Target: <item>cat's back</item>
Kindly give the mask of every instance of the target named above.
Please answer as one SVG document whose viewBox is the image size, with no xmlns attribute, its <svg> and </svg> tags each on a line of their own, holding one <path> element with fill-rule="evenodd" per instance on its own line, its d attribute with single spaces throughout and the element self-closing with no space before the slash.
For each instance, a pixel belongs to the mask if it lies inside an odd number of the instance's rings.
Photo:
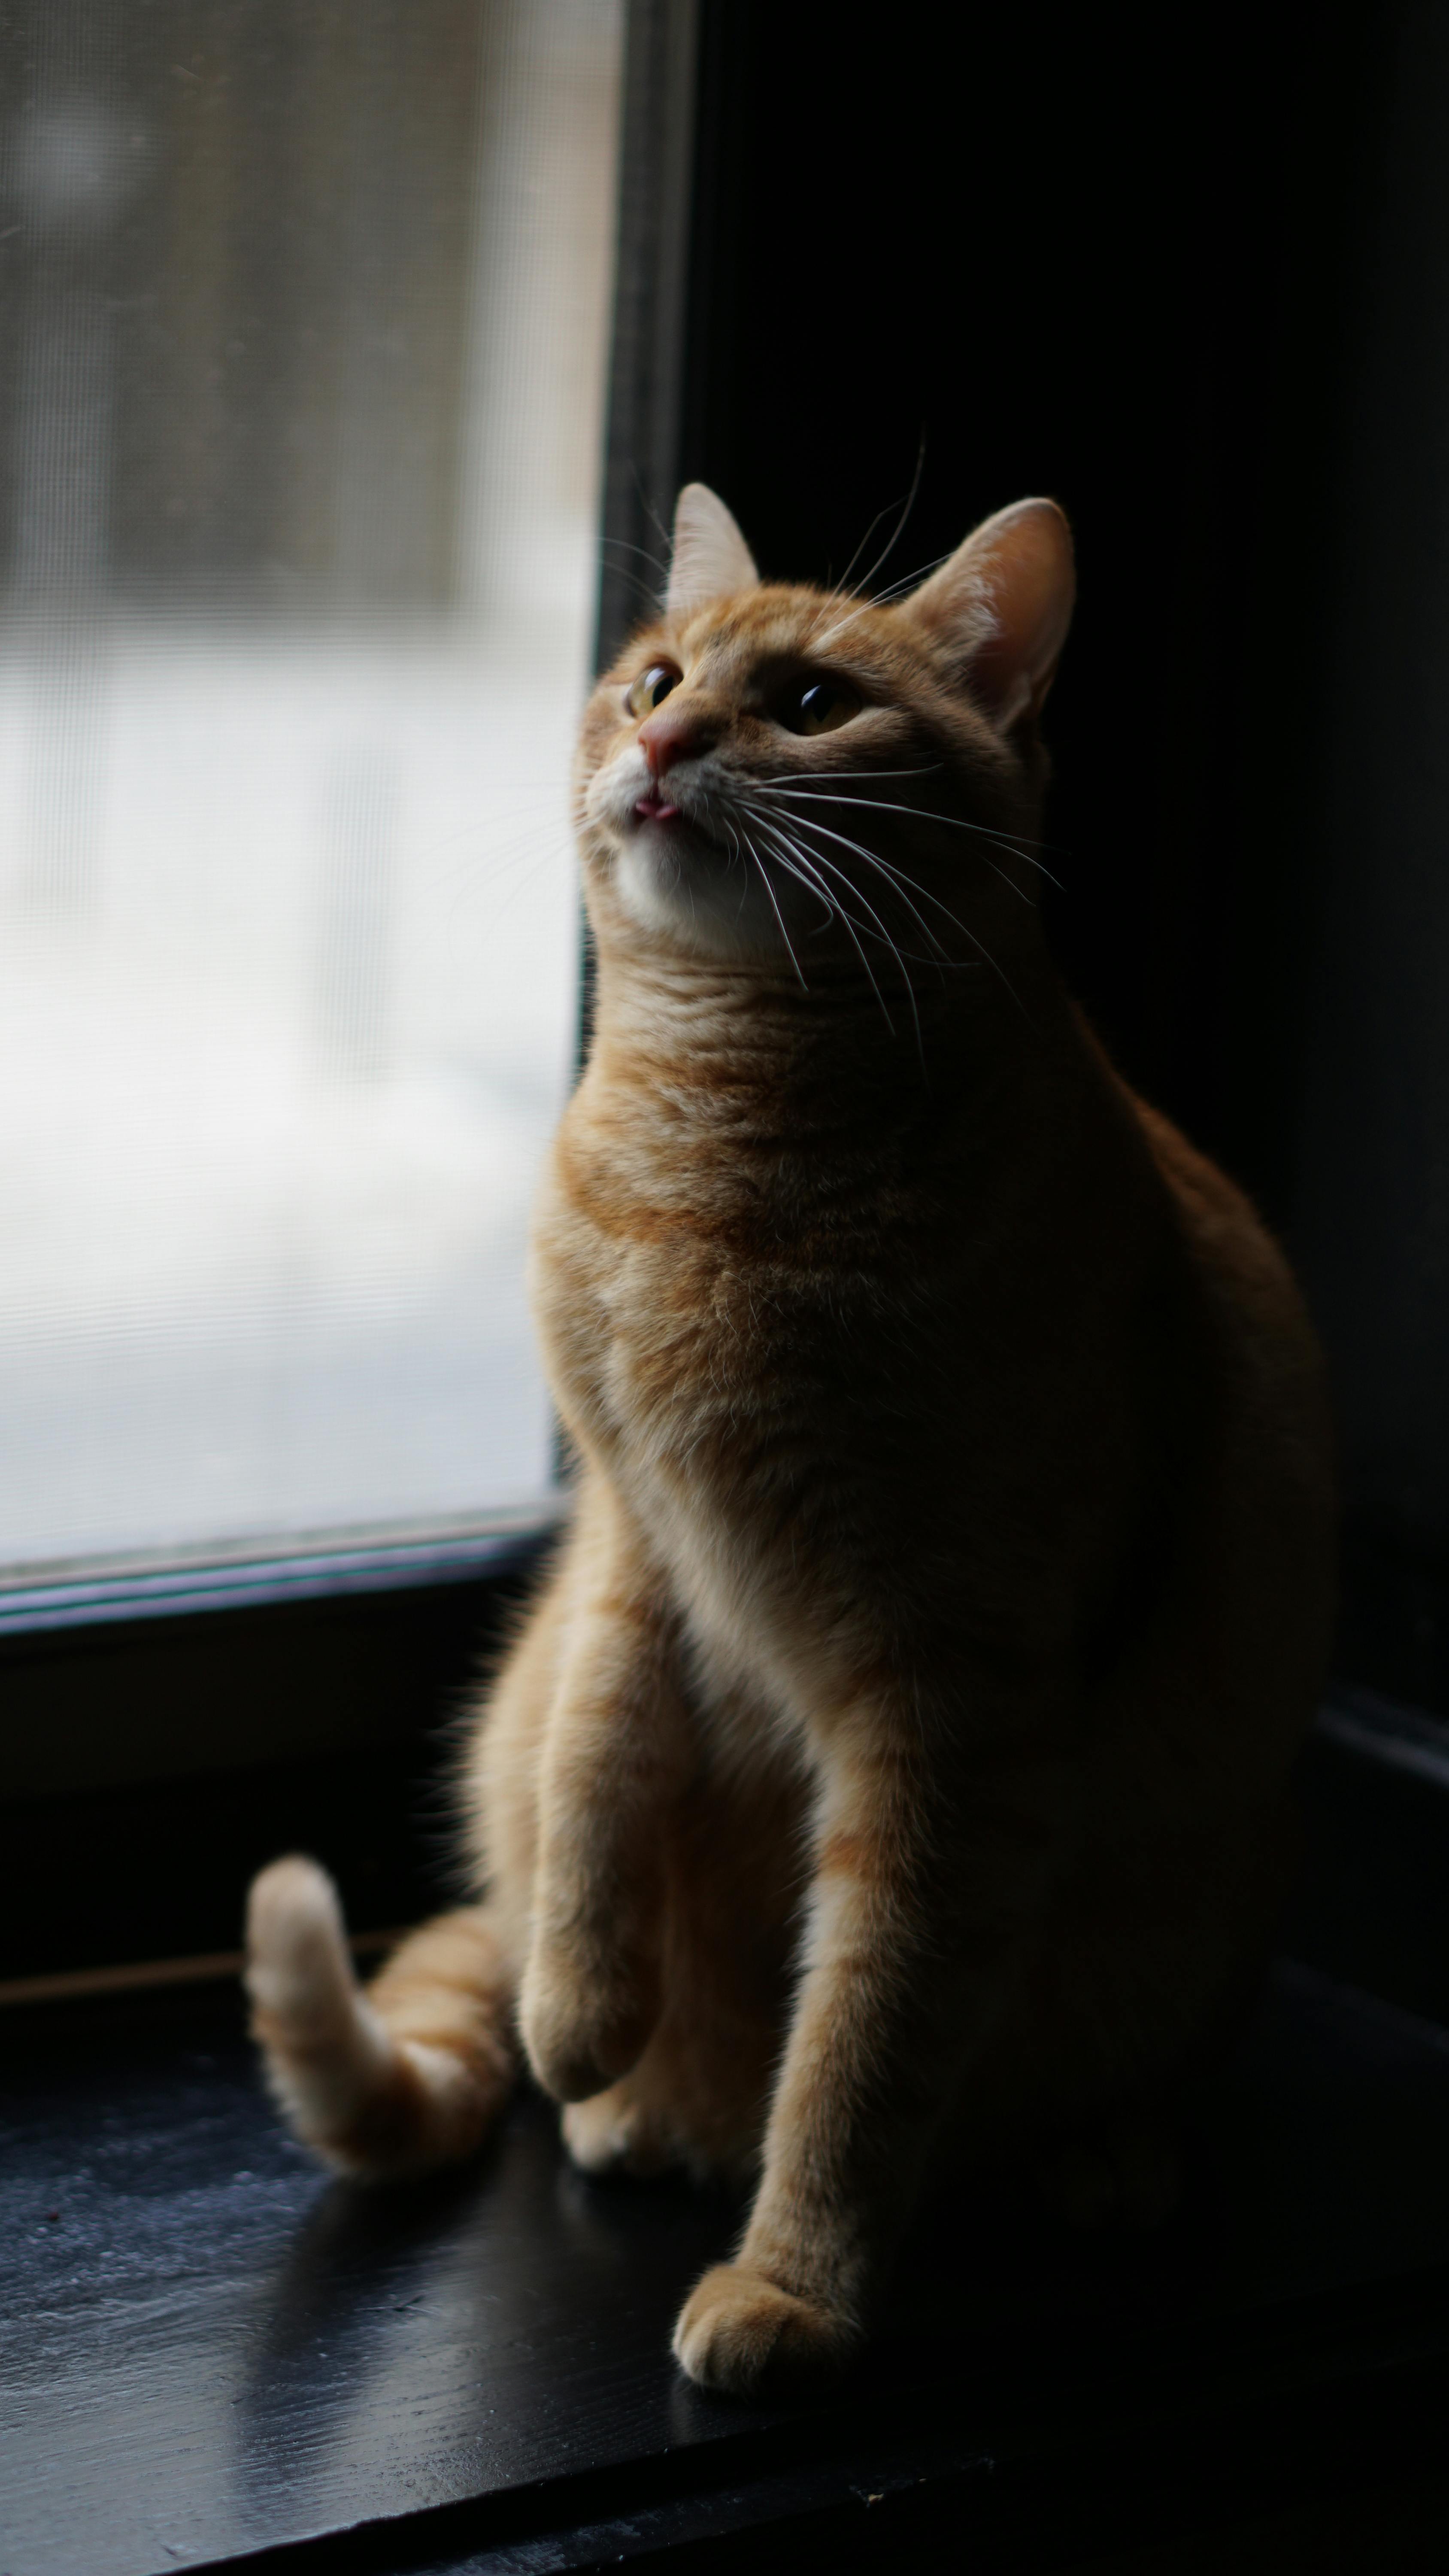
<svg viewBox="0 0 1449 2576">
<path fill-rule="evenodd" d="M 1211 1658 L 1253 1679 L 1247 1696 L 1289 1718 L 1296 1708 L 1304 1720 L 1325 1675 L 1332 1623 L 1334 1582 L 1334 1485 L 1331 1422 L 1323 1354 L 1287 1259 L 1244 1192 L 1166 1118 L 1122 1087 L 1169 1208 L 1185 1325 L 1176 1352 L 1186 1406 L 1195 1425 L 1193 1503 L 1183 1522 L 1190 1593 L 1211 1630 Z"/>
<path fill-rule="evenodd" d="M 1266 1407 L 1320 1442 L 1327 1461 L 1328 1413 L 1322 1353 L 1288 1260 L 1245 1193 L 1209 1157 L 1194 1148 L 1166 1116 L 1129 1091 L 1130 1108 L 1167 1196 L 1176 1238 L 1199 1292 L 1210 1334 L 1246 1399 L 1255 1392 Z"/>
</svg>

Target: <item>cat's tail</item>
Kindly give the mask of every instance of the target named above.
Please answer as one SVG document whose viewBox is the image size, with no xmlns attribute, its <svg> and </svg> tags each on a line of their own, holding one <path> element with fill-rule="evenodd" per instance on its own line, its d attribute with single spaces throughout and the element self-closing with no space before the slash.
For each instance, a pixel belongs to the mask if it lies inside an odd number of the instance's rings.
<svg viewBox="0 0 1449 2576">
<path fill-rule="evenodd" d="M 298 2135 L 341 2171 L 380 2178 L 410 2174 L 465 2157 L 477 2147 L 510 2091 L 518 2067 L 512 2017 L 513 1981 L 485 1907 L 465 1909 L 437 1918 L 406 1938 L 365 1993 L 355 1980 L 334 1883 L 312 1860 L 295 1855 L 272 1864 L 253 1881 L 248 1904 L 246 1981 L 270 2087 Z"/>
</svg>

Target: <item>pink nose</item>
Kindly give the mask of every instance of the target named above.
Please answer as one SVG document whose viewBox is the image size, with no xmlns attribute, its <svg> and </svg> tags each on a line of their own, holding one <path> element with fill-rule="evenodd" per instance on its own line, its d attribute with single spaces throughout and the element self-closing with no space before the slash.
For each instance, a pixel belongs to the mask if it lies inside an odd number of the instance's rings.
<svg viewBox="0 0 1449 2576">
<path fill-rule="evenodd" d="M 679 760 L 696 755 L 708 747 L 711 738 L 701 714 L 687 709 L 675 710 L 667 704 L 641 723 L 637 739 L 645 753 L 653 778 L 657 781 Z"/>
</svg>

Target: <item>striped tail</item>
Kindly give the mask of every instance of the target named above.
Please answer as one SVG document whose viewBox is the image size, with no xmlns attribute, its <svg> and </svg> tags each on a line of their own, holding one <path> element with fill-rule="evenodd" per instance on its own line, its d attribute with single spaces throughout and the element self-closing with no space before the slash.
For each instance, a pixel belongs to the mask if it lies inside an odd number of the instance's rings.
<svg viewBox="0 0 1449 2576">
<path fill-rule="evenodd" d="M 409 2175 L 464 2158 L 479 2145 L 512 2088 L 517 2066 L 512 2017 L 513 1982 L 485 1908 L 465 1909 L 434 1919 L 404 1941 L 364 1994 L 354 1976 L 336 1889 L 326 1873 L 305 1856 L 277 1860 L 253 1881 L 248 1904 L 246 1981 L 270 2087 L 299 2137 L 347 2174 L 378 2178 Z"/>
</svg>

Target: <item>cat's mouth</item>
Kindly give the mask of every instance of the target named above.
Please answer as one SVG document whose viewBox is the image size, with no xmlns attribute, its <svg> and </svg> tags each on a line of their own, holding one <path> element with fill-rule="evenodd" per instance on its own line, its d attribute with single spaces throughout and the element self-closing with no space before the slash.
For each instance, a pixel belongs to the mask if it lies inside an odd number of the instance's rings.
<svg viewBox="0 0 1449 2576">
<path fill-rule="evenodd" d="M 631 838 L 648 840 L 651 834 L 660 836 L 656 846 L 680 847 L 686 845 L 720 858 L 726 855 L 722 840 L 696 809 L 693 801 L 673 797 L 656 784 L 631 802 L 628 819 Z"/>
<path fill-rule="evenodd" d="M 655 864 L 669 860 L 676 868 L 691 853 L 697 862 L 728 860 L 727 826 L 721 831 L 720 818 L 710 811 L 711 800 L 692 779 L 651 778 L 642 783 L 635 777 L 632 795 L 626 790 L 607 817 L 610 828 L 622 846 L 633 846 L 641 857 L 652 849 Z"/>
</svg>

